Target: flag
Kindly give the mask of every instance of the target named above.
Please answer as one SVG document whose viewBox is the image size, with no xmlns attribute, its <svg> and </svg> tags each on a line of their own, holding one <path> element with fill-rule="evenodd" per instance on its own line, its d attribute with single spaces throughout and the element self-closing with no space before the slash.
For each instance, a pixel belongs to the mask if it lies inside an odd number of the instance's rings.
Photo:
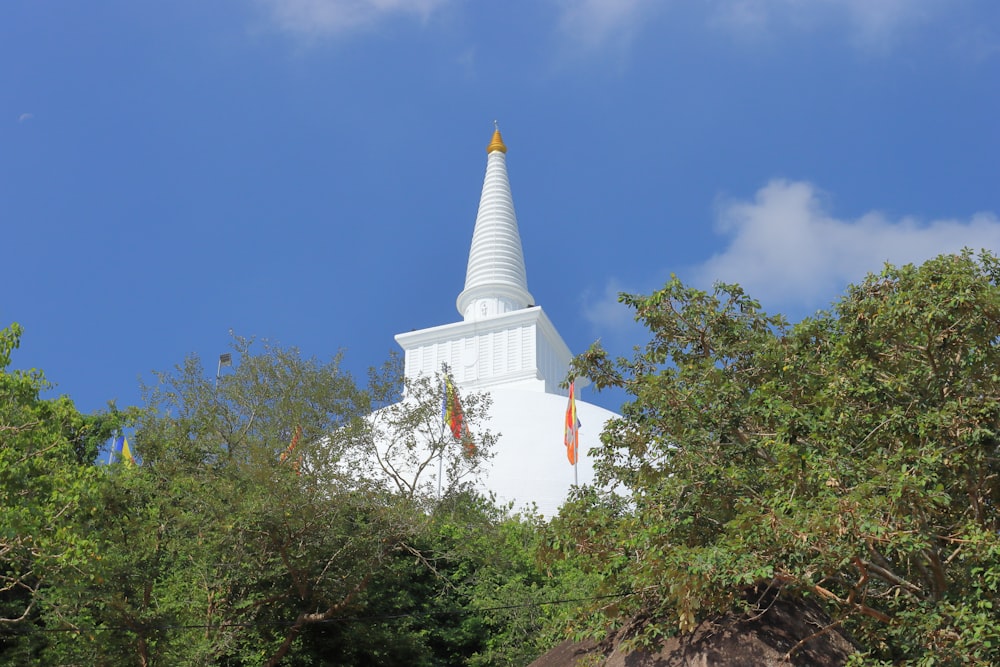
<svg viewBox="0 0 1000 667">
<path fill-rule="evenodd" d="M 458 392 L 451 381 L 450 377 L 446 377 L 445 382 L 444 413 L 444 420 L 446 424 L 450 429 L 454 439 L 461 440 L 465 429 L 464 416 Z"/>
<path fill-rule="evenodd" d="M 127 464 L 128 465 L 133 465 L 136 463 L 131 451 L 127 439 L 123 434 L 114 439 L 112 447 L 112 454 L 117 456 L 118 460 Z"/>
<path fill-rule="evenodd" d="M 469 457 L 475 455 L 476 448 L 467 424 L 459 395 L 450 378 L 446 376 L 442 406 L 442 417 L 444 422 L 449 428 L 454 439 L 462 442 L 464 446 L 464 454 Z"/>
<path fill-rule="evenodd" d="M 579 429 L 581 424 L 578 418 L 576 409 L 574 381 L 571 381 L 569 387 L 569 396 L 565 420 L 564 443 L 566 447 L 568 460 L 572 465 L 576 465 L 578 459 L 579 439 Z"/>
<path fill-rule="evenodd" d="M 282 463 L 291 458 L 299 442 L 302 435 L 302 430 L 301 426 L 297 426 L 294 432 L 290 443 L 280 455 L 279 459 Z M 300 453 L 296 461 L 291 464 L 297 475 L 301 473 L 302 455 Z"/>
<path fill-rule="evenodd" d="M 463 444 L 463 452 L 465 456 L 471 458 L 476 454 L 476 446 L 468 426 L 463 417 L 462 428 L 462 435 L 461 439 Z"/>
</svg>

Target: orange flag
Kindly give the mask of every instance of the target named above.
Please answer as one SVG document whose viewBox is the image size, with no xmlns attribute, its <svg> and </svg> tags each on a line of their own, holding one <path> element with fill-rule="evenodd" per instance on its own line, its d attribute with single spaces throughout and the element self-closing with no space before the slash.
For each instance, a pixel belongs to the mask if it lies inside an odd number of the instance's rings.
<svg viewBox="0 0 1000 667">
<path fill-rule="evenodd" d="M 579 429 L 581 425 L 577 415 L 575 400 L 575 394 L 574 381 L 571 381 L 569 387 L 569 399 L 566 413 L 565 422 L 564 443 L 566 447 L 568 459 L 571 465 L 576 465 L 578 459 L 579 439 Z"/>
<path fill-rule="evenodd" d="M 443 417 L 446 424 L 450 429 L 454 439 L 463 442 L 464 452 L 467 457 L 475 456 L 476 447 L 468 427 L 457 389 L 451 381 L 450 377 L 446 377 L 445 382 L 443 405 Z"/>
<path fill-rule="evenodd" d="M 284 462 L 292 457 L 302 435 L 302 430 L 301 426 L 297 426 L 294 432 L 290 443 L 286 449 L 281 453 L 279 458 L 281 462 Z M 291 464 L 293 468 L 296 472 L 296 474 L 301 474 L 302 456 L 300 452 L 298 459 Z"/>
<path fill-rule="evenodd" d="M 446 377 L 445 380 L 443 411 L 444 420 L 446 424 L 450 429 L 454 439 L 461 440 L 464 428 L 464 415 L 459 396 L 457 390 L 452 383 L 450 377 Z"/>
</svg>

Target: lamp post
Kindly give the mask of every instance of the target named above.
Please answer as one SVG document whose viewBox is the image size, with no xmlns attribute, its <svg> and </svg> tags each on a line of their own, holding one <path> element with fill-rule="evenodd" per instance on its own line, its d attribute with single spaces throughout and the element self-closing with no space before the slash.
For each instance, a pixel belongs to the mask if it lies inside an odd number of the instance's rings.
<svg viewBox="0 0 1000 667">
<path fill-rule="evenodd" d="M 217 373 L 215 380 L 215 385 L 217 390 L 218 382 L 221 376 L 221 370 L 223 366 L 232 366 L 232 357 L 231 353 L 224 353 L 219 355 L 219 359 Z"/>
</svg>

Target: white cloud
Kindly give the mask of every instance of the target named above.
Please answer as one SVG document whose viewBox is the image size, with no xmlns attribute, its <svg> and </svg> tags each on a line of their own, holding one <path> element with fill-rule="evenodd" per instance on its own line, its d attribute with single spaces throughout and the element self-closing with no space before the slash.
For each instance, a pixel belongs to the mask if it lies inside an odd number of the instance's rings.
<svg viewBox="0 0 1000 667">
<path fill-rule="evenodd" d="M 729 202 L 720 207 L 717 229 L 728 238 L 726 248 L 692 270 L 692 281 L 705 286 L 716 281 L 739 283 L 753 296 L 770 305 L 822 308 L 830 304 L 848 283 L 860 280 L 866 273 L 878 271 L 886 261 L 894 264 L 917 263 L 942 253 L 956 252 L 964 248 L 1000 250 L 1000 221 L 994 213 L 979 213 L 966 220 L 949 219 L 923 222 L 911 217 L 892 219 L 879 212 L 870 212 L 854 220 L 834 218 L 824 205 L 822 194 L 810 183 L 775 180 L 758 191 L 753 201 Z"/>
<path fill-rule="evenodd" d="M 587 48 L 595 48 L 603 45 L 613 39 L 627 41 L 633 32 L 656 8 L 658 4 L 650 0 L 559 0 L 560 12 L 559 27 L 571 40 Z"/>
<path fill-rule="evenodd" d="M 738 283 L 769 312 L 782 312 L 793 318 L 830 307 L 849 284 L 881 270 L 886 261 L 896 265 L 921 262 L 943 253 L 957 252 L 966 247 L 1000 252 L 1000 220 L 995 213 L 978 213 L 965 220 L 947 219 L 924 222 L 910 216 L 894 219 L 874 210 L 854 219 L 835 218 L 829 211 L 824 194 L 809 182 L 775 180 L 759 190 L 752 201 L 726 201 L 719 206 L 716 229 L 726 239 L 724 249 L 699 264 L 686 267 L 670 267 L 685 283 L 708 289 L 716 282 Z M 584 294 L 582 314 L 608 344 L 608 349 L 625 350 L 644 339 L 641 329 L 634 321 L 634 312 L 617 302 L 620 291 L 647 294 L 661 286 L 667 270 L 662 276 L 652 276 L 650 284 L 625 290 L 615 278 L 610 279 L 602 292 Z"/>
<path fill-rule="evenodd" d="M 257 0 L 270 11 L 279 26 L 287 31 L 316 35 L 344 33 L 353 30 L 369 27 L 381 21 L 398 16 L 410 16 L 424 20 L 452 0 Z"/>
<path fill-rule="evenodd" d="M 24 112 L 26 113 L 21 113 L 18 118 L 18 123 L 22 123 L 33 118 L 33 114 L 28 112 Z"/>
</svg>

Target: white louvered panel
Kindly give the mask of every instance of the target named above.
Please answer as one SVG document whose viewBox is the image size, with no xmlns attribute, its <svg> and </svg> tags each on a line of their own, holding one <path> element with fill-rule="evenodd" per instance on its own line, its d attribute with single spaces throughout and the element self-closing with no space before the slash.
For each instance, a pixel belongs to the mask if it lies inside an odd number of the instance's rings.
<svg viewBox="0 0 1000 667">
<path fill-rule="evenodd" d="M 462 351 L 462 360 L 460 372 L 456 377 L 460 377 L 460 381 L 465 382 L 470 382 L 475 380 L 478 376 L 477 362 L 478 356 L 478 342 L 475 336 L 463 338 L 460 343 Z"/>
<path fill-rule="evenodd" d="M 407 352 L 408 360 L 407 377 L 415 377 L 426 373 L 425 364 L 425 348 L 417 348 Z"/>
<path fill-rule="evenodd" d="M 461 340 L 456 341 L 449 341 L 447 344 L 447 363 L 452 372 L 463 372 L 464 366 L 462 356 L 462 349 Z"/>
<path fill-rule="evenodd" d="M 504 373 L 504 369 L 505 349 L 503 331 L 491 333 L 492 363 L 492 375 L 495 377 Z"/>
<path fill-rule="evenodd" d="M 435 344 L 435 350 L 434 359 L 431 370 L 433 372 L 442 370 L 443 366 L 447 366 L 451 369 L 452 364 L 450 357 L 450 344 L 446 342 Z"/>
<path fill-rule="evenodd" d="M 524 368 L 523 361 L 521 357 L 521 351 L 523 347 L 522 342 L 521 327 L 516 327 L 507 331 L 508 344 L 507 361 L 509 370 L 515 372 L 520 371 Z"/>
<path fill-rule="evenodd" d="M 535 368 L 536 361 L 535 346 L 535 330 L 534 326 L 522 326 L 520 329 L 522 345 L 521 348 L 521 360 L 522 368 Z"/>
<path fill-rule="evenodd" d="M 497 357 L 495 365 L 498 374 L 502 375 L 510 371 L 511 365 L 509 357 L 510 343 L 510 329 L 503 329 L 496 332 L 497 340 Z"/>
<path fill-rule="evenodd" d="M 479 356 L 476 363 L 476 368 L 480 378 L 489 378 L 490 374 L 490 357 L 492 354 L 492 350 L 490 350 L 490 338 L 479 334 L 476 338 L 476 343 L 479 347 Z"/>
<path fill-rule="evenodd" d="M 420 360 L 420 371 L 421 375 L 429 375 L 433 370 L 435 355 L 435 346 L 426 346 L 419 349 L 421 357 Z"/>
<path fill-rule="evenodd" d="M 498 366 L 501 360 L 500 356 L 502 352 L 500 343 L 500 339 L 496 331 L 490 331 L 487 335 L 489 341 L 488 346 L 490 351 L 488 372 L 491 377 L 496 377 L 498 373 Z"/>
</svg>

